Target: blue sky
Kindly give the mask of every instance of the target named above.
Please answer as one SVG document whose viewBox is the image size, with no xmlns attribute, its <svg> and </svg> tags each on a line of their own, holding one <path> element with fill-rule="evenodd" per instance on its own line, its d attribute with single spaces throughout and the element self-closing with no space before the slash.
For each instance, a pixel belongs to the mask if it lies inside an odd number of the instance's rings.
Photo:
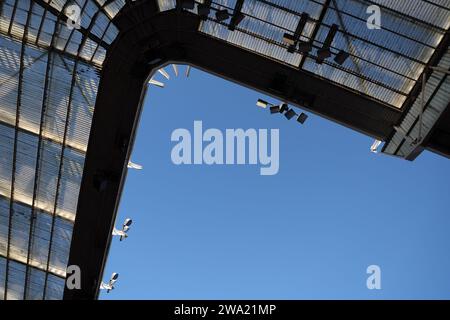
<svg viewBox="0 0 450 320">
<path fill-rule="evenodd" d="M 450 160 L 425 151 L 414 163 L 368 152 L 373 139 L 312 114 L 304 126 L 254 106 L 258 97 L 277 102 L 259 93 L 194 69 L 188 79 L 184 78 L 184 66 L 177 79 L 169 66 L 165 68 L 172 74 L 169 82 L 159 75 L 155 78 L 166 83 L 166 88 L 150 87 L 142 114 L 132 160 L 145 168 L 141 171 L 129 171 L 118 215 L 118 227 L 128 216 L 135 221 L 125 242 L 113 239 L 104 280 L 113 272 L 121 274 L 115 289 L 110 294 L 101 293 L 101 299 L 428 299 L 450 299 L 450 217 L 449 202 Z M 276 176 L 260 176 L 259 165 L 174 165 L 171 160 L 171 149 L 176 144 L 169 139 L 176 128 L 186 128 L 193 132 L 194 120 L 202 120 L 204 128 L 231 129 L 280 129 L 280 169 Z M 373 263 L 381 267 L 382 290 L 368 290 L 366 286 L 366 268 Z"/>
</svg>

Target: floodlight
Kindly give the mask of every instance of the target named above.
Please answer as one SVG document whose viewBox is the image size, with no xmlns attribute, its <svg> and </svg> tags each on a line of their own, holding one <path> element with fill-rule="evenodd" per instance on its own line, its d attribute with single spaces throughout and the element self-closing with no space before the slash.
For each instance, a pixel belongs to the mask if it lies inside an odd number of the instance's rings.
<svg viewBox="0 0 450 320">
<path fill-rule="evenodd" d="M 300 52 L 303 53 L 307 53 L 311 52 L 313 47 L 311 43 L 309 42 L 301 42 L 298 47 Z"/>
<path fill-rule="evenodd" d="M 269 103 L 261 99 L 258 99 L 257 103 L 255 104 L 259 107 L 263 108 L 267 108 L 268 105 L 271 105 Z"/>
<path fill-rule="evenodd" d="M 124 221 L 122 228 L 122 230 L 118 230 L 118 229 L 114 227 L 112 233 L 113 236 L 119 236 L 121 241 L 124 239 L 128 238 L 128 232 L 132 224 L 132 219 L 128 218 Z"/>
<path fill-rule="evenodd" d="M 133 219 L 127 218 L 124 222 L 123 226 L 130 227 L 133 221 L 131 220 Z"/>
<path fill-rule="evenodd" d="M 286 103 L 282 103 L 279 107 L 279 113 L 283 113 L 289 109 L 287 104 Z"/>
<path fill-rule="evenodd" d="M 305 113 L 301 113 L 298 117 L 297 120 L 299 123 L 304 124 L 308 117 Z"/>
<path fill-rule="evenodd" d="M 178 77 L 178 73 L 179 75 L 178 70 L 178 66 L 176 64 L 172 64 L 172 67 L 174 71 L 176 77 Z"/>
<path fill-rule="evenodd" d="M 278 106 L 273 106 L 271 107 L 270 108 L 270 113 L 273 114 L 280 113 L 280 107 Z"/>
<path fill-rule="evenodd" d="M 132 163 L 134 162 L 129 161 L 129 164 L 128 162 L 127 168 L 138 170 L 142 170 L 143 168 L 143 166 L 138 164 Z"/>
<path fill-rule="evenodd" d="M 324 60 L 330 57 L 331 56 L 331 52 L 329 48 L 323 48 L 318 50 L 318 59 L 317 57 L 318 63 L 320 60 L 320 64 Z"/>
<path fill-rule="evenodd" d="M 375 140 L 370 149 L 371 152 L 374 153 L 378 153 L 378 148 L 382 142 L 383 141 L 377 140 Z"/>
<path fill-rule="evenodd" d="M 330 28 L 330 29 L 325 40 L 322 48 L 318 50 L 317 64 L 318 63 L 320 64 L 324 62 L 323 61 L 331 56 L 331 52 L 330 48 L 334 40 L 334 39 L 339 27 L 335 24 L 333 24 Z"/>
<path fill-rule="evenodd" d="M 284 42 L 289 44 L 288 51 L 288 52 L 292 53 L 295 52 L 298 42 L 299 42 L 307 22 L 310 16 L 306 13 L 301 14 L 301 18 L 298 22 L 295 30 L 293 35 L 287 34 L 284 35 L 283 40 Z"/>
<path fill-rule="evenodd" d="M 348 53 L 343 50 L 342 50 L 335 56 L 334 61 L 340 65 L 344 64 L 347 59 L 351 55 Z"/>
<path fill-rule="evenodd" d="M 117 273 L 113 273 L 111 277 L 111 280 L 109 281 L 117 281 L 117 280 L 119 276 L 119 274 Z"/>
<path fill-rule="evenodd" d="M 160 68 L 162 69 L 158 69 L 158 72 L 164 76 L 167 80 L 170 80 L 170 76 L 169 75 L 165 70 L 164 68 Z"/>
<path fill-rule="evenodd" d="M 232 31 L 234 31 L 236 26 L 238 26 L 242 21 L 245 17 L 245 15 L 241 12 L 244 0 L 237 0 L 234 8 L 233 15 L 230 22 L 228 29 Z"/>
<path fill-rule="evenodd" d="M 191 67 L 189 64 L 186 68 L 185 76 L 188 78 L 190 75 Z"/>
<path fill-rule="evenodd" d="M 118 273 L 113 273 L 108 283 L 101 282 L 100 287 L 101 290 L 107 290 L 107 293 L 114 289 L 114 284 L 117 282 L 119 275 Z"/>
<path fill-rule="evenodd" d="M 289 120 L 293 118 L 295 115 L 296 117 L 296 113 L 292 108 L 290 109 L 285 113 L 285 117 Z"/>
<path fill-rule="evenodd" d="M 225 9 L 217 11 L 215 15 L 217 20 L 220 22 L 227 20 L 229 18 L 229 14 L 227 10 Z"/>
<path fill-rule="evenodd" d="M 287 44 L 292 46 L 295 45 L 295 39 L 294 35 L 288 33 L 284 33 L 283 38 L 283 42 Z"/>
<path fill-rule="evenodd" d="M 209 14 L 211 9 L 210 10 L 210 5 L 204 4 L 199 4 L 197 7 L 197 11 L 200 16 L 201 16 L 203 20 L 206 20 Z"/>
<path fill-rule="evenodd" d="M 157 86 L 161 88 L 164 88 L 164 83 L 163 83 L 152 78 L 151 80 L 150 78 L 149 84 L 151 84 Z"/>
<path fill-rule="evenodd" d="M 238 26 L 240 24 L 245 17 L 245 15 L 243 13 L 239 12 L 240 13 L 235 13 L 232 17 L 230 24 L 228 28 L 229 30 L 234 31 L 237 25 Z"/>
</svg>

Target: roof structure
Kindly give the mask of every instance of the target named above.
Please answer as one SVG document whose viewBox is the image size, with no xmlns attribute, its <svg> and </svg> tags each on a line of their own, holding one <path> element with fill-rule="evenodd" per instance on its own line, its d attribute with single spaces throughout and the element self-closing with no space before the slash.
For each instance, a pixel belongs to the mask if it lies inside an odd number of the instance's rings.
<svg viewBox="0 0 450 320">
<path fill-rule="evenodd" d="M 426 148 L 450 156 L 450 81 L 445 70 L 450 70 L 450 0 L 203 0 L 194 2 L 181 0 L 2 0 L 0 4 L 0 299 L 55 299 L 96 298 L 111 239 L 111 233 L 126 174 L 126 169 L 149 75 L 168 63 L 186 63 L 268 94 L 385 142 L 383 152 L 411 160 Z M 78 264 L 83 271 L 82 290 L 74 291 L 64 289 L 67 265 Z M 367 26 L 374 5 L 381 10 L 381 24 L 374 29 Z M 79 26 L 73 17 L 79 13 Z"/>
</svg>

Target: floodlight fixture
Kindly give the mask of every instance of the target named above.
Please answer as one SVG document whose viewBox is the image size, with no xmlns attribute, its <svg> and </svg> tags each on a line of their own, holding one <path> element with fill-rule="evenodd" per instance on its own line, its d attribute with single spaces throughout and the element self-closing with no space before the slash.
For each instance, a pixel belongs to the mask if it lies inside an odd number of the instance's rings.
<svg viewBox="0 0 450 320">
<path fill-rule="evenodd" d="M 271 107 L 270 108 L 270 113 L 272 114 L 276 114 L 280 113 L 280 106 L 273 106 Z"/>
<path fill-rule="evenodd" d="M 283 42 L 291 46 L 295 45 L 295 39 L 294 35 L 293 35 L 289 33 L 284 33 L 283 38 Z"/>
<path fill-rule="evenodd" d="M 317 54 L 318 54 L 317 58 L 317 62 L 322 63 L 323 63 L 324 60 L 330 57 L 331 57 L 331 50 L 328 48 L 322 48 L 318 50 Z"/>
<path fill-rule="evenodd" d="M 124 222 L 123 226 L 126 227 L 128 227 L 128 229 L 131 225 L 133 221 L 131 220 L 133 219 L 127 218 Z"/>
<path fill-rule="evenodd" d="M 152 78 L 151 80 L 150 78 L 149 84 L 154 85 L 161 88 L 164 88 L 165 84 L 164 86 L 164 83 L 163 83 Z"/>
<path fill-rule="evenodd" d="M 138 170 L 142 170 L 143 168 L 143 166 L 138 164 L 132 163 L 134 162 L 129 161 L 128 166 L 127 164 L 127 168 L 132 169 Z"/>
<path fill-rule="evenodd" d="M 100 290 L 106 290 L 107 292 L 108 293 L 115 288 L 114 286 L 118 279 L 119 278 L 119 274 L 117 273 L 113 273 L 108 283 L 101 282 L 100 286 Z"/>
<path fill-rule="evenodd" d="M 234 31 L 237 25 L 238 26 L 240 24 L 245 17 L 245 16 L 242 12 L 241 13 L 244 0 L 237 0 L 236 3 L 230 23 L 228 27 L 229 30 Z"/>
<path fill-rule="evenodd" d="M 350 55 L 350 54 L 343 50 L 342 50 L 335 56 L 334 61 L 340 65 L 343 65 Z"/>
<path fill-rule="evenodd" d="M 289 104 L 283 103 L 279 106 L 279 113 L 283 113 L 287 111 L 288 111 L 289 108 L 288 105 Z"/>
<path fill-rule="evenodd" d="M 287 119 L 290 120 L 297 115 L 295 111 L 291 108 L 284 114 Z"/>
<path fill-rule="evenodd" d="M 298 46 L 299 51 L 302 53 L 307 53 L 311 52 L 313 47 L 311 43 L 309 42 L 300 42 Z"/>
<path fill-rule="evenodd" d="M 303 13 L 300 19 L 297 24 L 294 34 L 285 33 L 283 37 L 283 41 L 289 45 L 288 50 L 288 52 L 293 53 L 295 52 L 297 45 L 299 42 L 307 22 L 309 18 L 309 16 L 307 13 Z"/>
<path fill-rule="evenodd" d="M 370 149 L 371 152 L 374 153 L 378 153 L 378 148 L 381 144 L 383 142 L 379 140 L 375 140 Z"/>
<path fill-rule="evenodd" d="M 230 31 L 234 31 L 236 27 L 237 26 L 244 20 L 245 16 L 245 14 L 238 12 L 240 13 L 235 13 L 232 17 L 231 22 L 228 28 Z"/>
<path fill-rule="evenodd" d="M 165 70 L 164 68 L 160 68 L 162 69 L 158 69 L 158 72 L 162 75 L 168 80 L 170 80 L 170 76 L 169 75 Z"/>
<path fill-rule="evenodd" d="M 211 4 L 212 0 L 205 0 L 204 3 L 200 4 L 198 4 L 197 9 L 198 15 L 200 16 L 202 20 L 206 20 L 208 17 L 210 13 L 211 9 Z"/>
<path fill-rule="evenodd" d="M 132 224 L 132 219 L 128 218 L 124 221 L 124 222 L 122 226 L 122 230 L 118 230 L 118 229 L 114 227 L 112 233 L 113 236 L 119 236 L 121 241 L 127 238 L 128 238 L 128 232 Z"/>
<path fill-rule="evenodd" d="M 302 112 L 299 116 L 298 115 L 297 122 L 298 122 L 302 124 L 304 124 L 308 117 L 306 114 Z"/>
<path fill-rule="evenodd" d="M 224 9 L 220 10 L 218 10 L 215 15 L 217 20 L 220 22 L 222 22 L 228 19 L 230 16 L 228 12 L 228 10 Z"/>
<path fill-rule="evenodd" d="M 330 29 L 324 42 L 322 48 L 318 50 L 317 64 L 318 63 L 320 64 L 324 62 L 323 61 L 331 56 L 331 52 L 330 48 L 333 42 L 337 32 L 339 28 L 337 24 L 333 24 L 330 28 Z"/>
<path fill-rule="evenodd" d="M 176 77 L 178 77 L 179 72 L 178 71 L 178 66 L 176 64 L 172 64 L 172 67 L 174 71 Z"/>
<path fill-rule="evenodd" d="M 272 105 L 266 101 L 262 100 L 263 99 L 258 99 L 257 103 L 255 104 L 259 107 L 263 108 L 267 108 L 267 106 Z"/>
</svg>

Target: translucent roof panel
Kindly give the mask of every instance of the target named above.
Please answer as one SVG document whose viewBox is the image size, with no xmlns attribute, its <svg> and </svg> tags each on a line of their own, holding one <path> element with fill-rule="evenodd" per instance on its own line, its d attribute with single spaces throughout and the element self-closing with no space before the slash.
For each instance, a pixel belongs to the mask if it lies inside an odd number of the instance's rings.
<svg viewBox="0 0 450 320">
<path fill-rule="evenodd" d="M 0 299 L 62 299 L 70 247 L 86 153 L 102 67 L 108 47 L 119 33 L 111 20 L 124 5 L 125 1 L 80 0 L 74 1 L 59 0 L 55 1 L 6 0 L 1 2 L 0 19 Z M 75 3 L 80 7 L 82 14 L 81 29 L 70 28 L 63 20 L 67 6 Z"/>
<path fill-rule="evenodd" d="M 323 0 L 244 0 L 241 12 L 245 17 L 233 31 L 229 29 L 230 19 L 218 21 L 215 16 L 215 12 L 226 9 L 232 17 L 237 0 L 218 0 L 211 3 L 212 13 L 201 25 L 199 30 L 211 36 L 311 73 L 378 100 L 396 108 L 401 108 L 436 49 L 450 25 L 450 0 L 428 1 L 421 0 L 415 1 L 381 0 L 376 1 L 360 0 L 332 0 L 327 6 Z M 307 13 L 309 17 L 298 40 L 311 43 L 314 49 L 308 53 L 303 53 L 298 49 L 294 52 L 288 52 L 289 44 L 283 42 L 284 34 L 294 35 L 302 14 Z M 370 29 L 367 25 L 370 14 L 367 9 L 372 5 L 377 5 L 381 11 L 381 22 L 380 29 Z M 338 30 L 330 45 L 331 57 L 319 63 L 317 58 L 321 49 L 327 48 L 326 39 L 333 25 L 337 26 Z M 333 58 L 341 51 L 349 54 L 349 58 L 342 64 L 338 64 Z M 176 5 L 170 1 L 160 0 L 161 10 L 168 10 Z"/>
</svg>

